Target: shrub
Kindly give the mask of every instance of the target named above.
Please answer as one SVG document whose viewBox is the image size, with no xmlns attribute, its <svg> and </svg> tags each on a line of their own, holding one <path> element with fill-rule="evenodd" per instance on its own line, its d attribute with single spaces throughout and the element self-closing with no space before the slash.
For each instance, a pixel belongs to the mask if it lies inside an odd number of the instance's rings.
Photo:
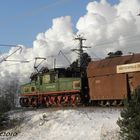
<svg viewBox="0 0 140 140">
<path fill-rule="evenodd" d="M 125 102 L 124 108 L 121 112 L 121 117 L 117 122 L 120 128 L 120 135 L 123 140 L 140 140 L 140 87 L 138 88 L 137 88 L 134 94 L 131 99 L 131 100 Z"/>
</svg>

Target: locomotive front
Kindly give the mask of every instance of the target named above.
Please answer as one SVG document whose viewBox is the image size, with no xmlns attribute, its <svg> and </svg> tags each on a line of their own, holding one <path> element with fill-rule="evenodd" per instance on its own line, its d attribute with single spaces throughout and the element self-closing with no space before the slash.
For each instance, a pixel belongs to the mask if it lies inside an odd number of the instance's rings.
<svg viewBox="0 0 140 140">
<path fill-rule="evenodd" d="M 22 85 L 20 91 L 20 104 L 22 107 L 37 106 L 44 106 L 48 107 L 49 106 L 60 106 L 77 105 L 81 103 L 81 82 L 80 73 L 75 71 L 71 71 L 63 68 L 56 68 L 49 71 L 45 73 L 40 73 L 32 75 L 31 80 L 31 82 L 26 84 Z"/>
</svg>

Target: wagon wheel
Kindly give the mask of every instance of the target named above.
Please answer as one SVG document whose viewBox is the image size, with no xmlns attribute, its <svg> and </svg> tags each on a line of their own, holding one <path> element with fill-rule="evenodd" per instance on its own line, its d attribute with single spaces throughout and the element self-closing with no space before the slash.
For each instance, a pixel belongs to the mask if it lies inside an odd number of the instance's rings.
<svg viewBox="0 0 140 140">
<path fill-rule="evenodd" d="M 33 97 L 31 100 L 31 106 L 33 107 L 37 106 L 35 104 L 35 101 Z"/>
<path fill-rule="evenodd" d="M 71 95 L 71 104 L 72 106 L 76 106 L 76 95 Z"/>
<path fill-rule="evenodd" d="M 27 98 L 23 98 L 23 104 L 25 107 L 29 107 L 29 99 Z"/>
<path fill-rule="evenodd" d="M 62 96 L 60 95 L 61 96 L 57 96 L 57 106 L 60 107 L 62 106 L 61 101 L 62 103 Z"/>
<path fill-rule="evenodd" d="M 23 106 L 24 108 L 23 98 L 20 98 L 19 102 L 22 108 Z"/>
<path fill-rule="evenodd" d="M 81 99 L 80 95 L 76 95 L 76 105 L 79 105 L 81 101 Z"/>
</svg>

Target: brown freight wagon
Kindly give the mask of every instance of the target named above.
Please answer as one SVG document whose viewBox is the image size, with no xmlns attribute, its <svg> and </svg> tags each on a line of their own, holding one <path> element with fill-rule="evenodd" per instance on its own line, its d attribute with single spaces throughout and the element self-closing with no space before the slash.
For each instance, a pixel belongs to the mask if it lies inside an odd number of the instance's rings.
<svg viewBox="0 0 140 140">
<path fill-rule="evenodd" d="M 140 86 L 140 52 L 139 54 L 135 54 L 124 56 L 119 56 L 111 58 L 106 58 L 101 60 L 95 61 L 90 62 L 87 69 L 87 72 L 89 87 L 90 100 L 93 101 L 103 101 L 101 102 L 110 101 L 120 101 L 128 96 L 130 96 L 130 92 L 132 94 L 135 89 L 139 84 Z"/>
</svg>

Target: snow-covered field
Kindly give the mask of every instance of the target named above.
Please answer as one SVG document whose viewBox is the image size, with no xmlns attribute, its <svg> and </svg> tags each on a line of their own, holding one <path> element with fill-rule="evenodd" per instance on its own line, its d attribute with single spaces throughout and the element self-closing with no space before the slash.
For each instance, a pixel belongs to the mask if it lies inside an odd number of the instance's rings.
<svg viewBox="0 0 140 140">
<path fill-rule="evenodd" d="M 10 131 L 17 131 L 18 135 L 16 136 L 11 137 L 8 139 L 15 140 L 118 140 L 118 135 L 119 128 L 116 123 L 117 120 L 120 115 L 120 109 L 114 108 L 104 108 L 92 107 L 88 107 L 86 108 L 63 108 L 59 109 L 59 110 L 55 108 L 53 109 L 49 108 L 45 109 L 41 109 L 30 111 L 26 111 L 15 113 L 14 112 L 13 116 L 21 116 L 25 118 L 22 124 L 17 127 L 16 129 Z"/>
</svg>

